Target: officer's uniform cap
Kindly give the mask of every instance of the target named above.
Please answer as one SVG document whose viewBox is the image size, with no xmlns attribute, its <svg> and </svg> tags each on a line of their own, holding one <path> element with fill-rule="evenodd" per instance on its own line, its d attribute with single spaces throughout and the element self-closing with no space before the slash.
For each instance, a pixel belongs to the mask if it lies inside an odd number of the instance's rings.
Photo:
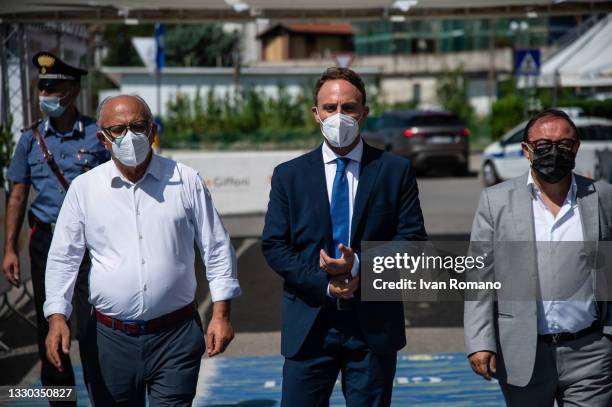
<svg viewBox="0 0 612 407">
<path fill-rule="evenodd" d="M 72 66 L 67 64 L 50 52 L 43 51 L 34 55 L 32 60 L 39 72 L 39 80 L 66 80 L 79 81 L 81 76 L 87 75 L 88 71 Z"/>
</svg>

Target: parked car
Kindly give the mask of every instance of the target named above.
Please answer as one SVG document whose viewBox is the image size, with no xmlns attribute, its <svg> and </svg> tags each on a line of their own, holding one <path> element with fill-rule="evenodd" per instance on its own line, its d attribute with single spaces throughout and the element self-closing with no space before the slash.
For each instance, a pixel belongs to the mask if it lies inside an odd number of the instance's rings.
<svg viewBox="0 0 612 407">
<path fill-rule="evenodd" d="M 365 122 L 361 125 L 360 132 L 361 136 L 365 139 L 369 139 L 372 133 L 376 132 L 376 128 L 377 124 L 380 119 L 380 117 L 368 115 L 366 118 Z"/>
<path fill-rule="evenodd" d="M 453 113 L 441 111 L 402 110 L 385 112 L 376 121 L 372 129 L 362 133 L 365 140 L 373 146 L 410 158 L 416 169 L 423 172 L 433 169 L 453 170 L 459 173 L 467 173 L 469 162 L 469 130 L 461 120 Z"/>
<path fill-rule="evenodd" d="M 524 130 L 527 122 L 525 121 L 508 132 L 498 141 L 490 145 L 484 150 L 481 167 L 481 176 L 485 186 L 490 186 L 505 180 L 518 176 L 527 171 L 530 165 L 528 160 L 524 157 L 521 146 Z M 598 160 L 597 152 L 603 150 L 612 148 L 612 120 L 595 117 L 574 117 L 573 120 L 578 129 L 581 143 L 576 159 L 575 172 L 590 178 L 595 177 Z"/>
</svg>

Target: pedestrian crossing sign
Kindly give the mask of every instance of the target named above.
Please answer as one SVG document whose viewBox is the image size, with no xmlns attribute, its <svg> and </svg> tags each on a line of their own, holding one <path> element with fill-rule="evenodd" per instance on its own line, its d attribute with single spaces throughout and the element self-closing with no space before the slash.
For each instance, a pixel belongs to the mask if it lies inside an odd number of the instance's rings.
<svg viewBox="0 0 612 407">
<path fill-rule="evenodd" d="M 336 66 L 342 68 L 349 68 L 353 62 L 355 57 L 354 53 L 350 52 L 338 52 L 333 55 L 336 63 Z"/>
<path fill-rule="evenodd" d="M 515 56 L 515 71 L 516 75 L 521 75 L 526 76 L 533 75 L 531 76 L 539 75 L 540 71 L 540 49 L 521 49 L 516 51 Z"/>
</svg>

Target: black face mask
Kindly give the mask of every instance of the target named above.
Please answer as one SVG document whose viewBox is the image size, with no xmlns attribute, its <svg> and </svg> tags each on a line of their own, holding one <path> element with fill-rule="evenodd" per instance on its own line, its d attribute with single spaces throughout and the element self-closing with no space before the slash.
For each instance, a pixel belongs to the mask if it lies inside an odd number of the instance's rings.
<svg viewBox="0 0 612 407">
<path fill-rule="evenodd" d="M 541 179 L 548 183 L 555 184 L 559 182 L 573 170 L 575 165 L 575 154 L 571 151 L 564 149 L 560 149 L 557 145 L 553 145 L 551 149 L 545 153 L 539 153 L 535 150 L 532 150 L 532 154 L 533 158 L 532 163 L 532 167 Z"/>
</svg>

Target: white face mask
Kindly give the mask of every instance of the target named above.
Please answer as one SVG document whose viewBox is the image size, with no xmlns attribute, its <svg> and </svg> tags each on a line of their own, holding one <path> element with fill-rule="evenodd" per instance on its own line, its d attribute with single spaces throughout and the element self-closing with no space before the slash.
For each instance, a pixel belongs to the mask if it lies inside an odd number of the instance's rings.
<svg viewBox="0 0 612 407">
<path fill-rule="evenodd" d="M 350 116 L 341 113 L 337 113 L 328 117 L 320 123 L 322 133 L 331 146 L 340 148 L 349 146 L 359 134 L 359 125 L 356 119 Z"/>
<path fill-rule="evenodd" d="M 61 98 L 57 96 L 39 96 L 39 106 L 41 111 L 46 115 L 55 118 L 60 117 L 65 111 L 67 107 L 62 105 L 61 102 L 66 98 Z"/>
<path fill-rule="evenodd" d="M 55 118 L 60 117 L 65 111 L 70 104 L 70 99 L 73 95 L 74 89 L 71 89 L 61 96 L 47 96 L 39 95 L 39 106 L 41 111 L 46 115 Z"/>
<path fill-rule="evenodd" d="M 148 155 L 150 150 L 150 145 L 148 136 L 145 134 L 135 134 L 130 130 L 128 130 L 125 135 L 117 140 L 111 142 L 113 156 L 123 164 L 129 167 L 135 167 L 144 162 Z"/>
</svg>

